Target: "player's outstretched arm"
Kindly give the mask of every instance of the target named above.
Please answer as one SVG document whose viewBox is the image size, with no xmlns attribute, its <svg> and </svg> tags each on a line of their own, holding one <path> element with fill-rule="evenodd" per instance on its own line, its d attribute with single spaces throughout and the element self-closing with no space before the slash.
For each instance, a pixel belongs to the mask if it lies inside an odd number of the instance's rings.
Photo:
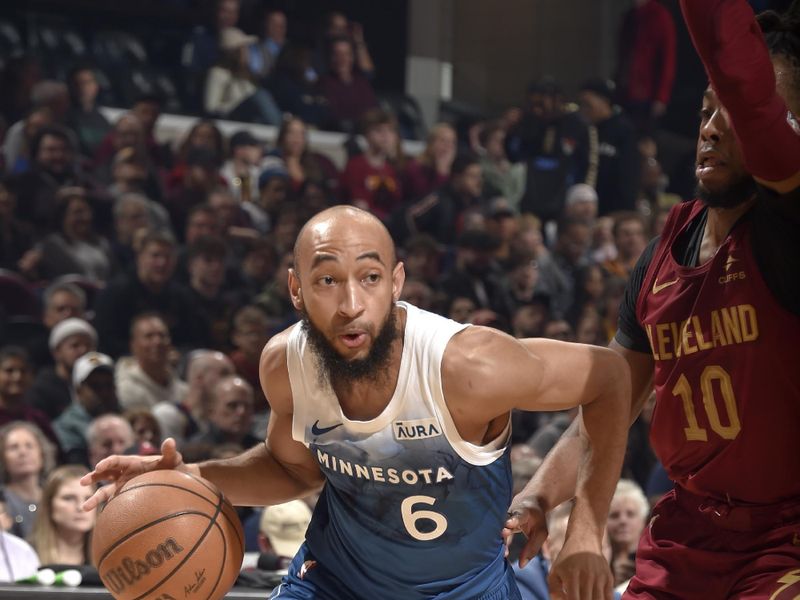
<svg viewBox="0 0 800 600">
<path fill-rule="evenodd" d="M 551 411 L 581 406 L 585 425 L 578 431 L 581 451 L 578 457 L 576 501 L 569 523 L 566 542 L 551 571 L 552 597 L 569 599 L 610 598 L 612 578 L 608 564 L 601 553 L 602 539 L 610 500 L 620 473 L 626 444 L 630 398 L 630 373 L 626 361 L 614 351 L 606 348 L 538 339 L 517 340 L 494 330 L 476 327 L 465 330 L 453 338 L 443 360 L 443 385 L 450 412 L 459 415 L 459 422 L 466 428 L 490 423 L 513 409 Z"/>
<path fill-rule="evenodd" d="M 111 456 L 99 462 L 93 471 L 80 481 L 84 484 L 106 482 L 83 506 L 87 511 L 108 500 L 130 479 L 146 472 L 159 469 L 176 469 L 206 478 L 219 487 L 233 505 L 256 506 L 281 503 L 308 495 L 321 487 L 323 478 L 313 457 L 306 447 L 293 440 L 291 435 L 292 417 L 292 400 L 286 367 L 285 338 L 283 333 L 272 338 L 262 354 L 260 369 L 262 384 L 272 408 L 266 441 L 235 457 L 196 464 L 185 464 L 171 437 L 163 442 L 161 456 Z"/>
<path fill-rule="evenodd" d="M 786 104 L 776 90 L 774 70 L 762 33 L 746 0 L 680 0 L 681 8 L 693 42 L 704 64 L 713 88 L 727 110 L 742 147 L 749 172 L 766 186 L 780 193 L 786 193 L 800 187 L 800 137 L 788 122 Z"/>
<path fill-rule="evenodd" d="M 200 474 L 219 486 L 234 505 L 253 506 L 278 504 L 294 499 L 304 497 L 320 489 L 324 479 L 312 454 L 305 446 L 292 438 L 293 405 L 286 359 L 286 344 L 287 330 L 271 339 L 262 353 L 260 364 L 260 379 L 271 408 L 266 441 L 239 456 L 228 459 L 203 462 L 198 465 Z"/>
<path fill-rule="evenodd" d="M 529 538 L 520 555 L 520 563 L 522 567 L 537 554 L 546 536 L 546 514 L 552 509 L 575 496 L 578 476 L 578 467 L 584 448 L 581 432 L 583 417 L 581 412 L 569 426 L 553 449 L 549 452 L 531 480 L 514 499 L 509 511 L 510 516 L 504 534 L 510 543 L 510 536 L 517 531 L 524 531 Z M 630 402 L 629 426 L 637 419 L 652 389 L 653 373 L 653 356 L 625 348 L 613 340 L 609 346 L 626 360 L 630 369 L 632 386 Z"/>
</svg>

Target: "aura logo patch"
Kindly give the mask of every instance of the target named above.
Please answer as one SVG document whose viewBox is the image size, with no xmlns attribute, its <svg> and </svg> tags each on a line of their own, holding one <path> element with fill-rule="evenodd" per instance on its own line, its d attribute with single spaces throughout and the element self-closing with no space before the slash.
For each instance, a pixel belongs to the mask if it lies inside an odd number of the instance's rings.
<svg viewBox="0 0 800 600">
<path fill-rule="evenodd" d="M 433 418 L 424 419 L 397 421 L 393 423 L 394 438 L 398 441 L 408 441 L 426 439 L 443 435 L 441 427 L 437 419 Z"/>
</svg>

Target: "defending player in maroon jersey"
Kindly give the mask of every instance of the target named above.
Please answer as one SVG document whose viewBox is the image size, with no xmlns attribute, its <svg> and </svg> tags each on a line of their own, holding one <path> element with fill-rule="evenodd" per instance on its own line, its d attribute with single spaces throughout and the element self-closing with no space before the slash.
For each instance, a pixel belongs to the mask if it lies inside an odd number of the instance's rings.
<svg viewBox="0 0 800 600">
<path fill-rule="evenodd" d="M 800 597 L 800 386 L 796 347 L 800 337 L 800 136 L 794 116 L 800 108 L 800 16 L 763 19 L 771 60 L 761 31 L 746 0 L 680 0 L 684 18 L 711 80 L 703 98 L 697 149 L 698 199 L 674 207 L 661 237 L 651 242 L 634 270 L 620 310 L 619 329 L 612 346 L 629 360 L 633 377 L 632 420 L 636 418 L 654 385 L 657 399 L 651 429 L 653 447 L 676 487 L 655 507 L 636 554 L 636 571 L 624 599 L 677 598 L 684 600 L 735 598 L 751 600 Z M 523 529 L 531 540 L 521 556 L 532 557 L 542 539 L 543 515 L 572 494 L 578 418 L 513 505 L 507 529 Z"/>
</svg>

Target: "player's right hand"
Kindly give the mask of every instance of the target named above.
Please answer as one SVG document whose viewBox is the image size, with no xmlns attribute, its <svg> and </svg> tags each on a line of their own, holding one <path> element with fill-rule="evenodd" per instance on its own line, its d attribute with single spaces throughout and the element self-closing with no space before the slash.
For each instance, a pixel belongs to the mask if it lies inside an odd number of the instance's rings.
<svg viewBox="0 0 800 600">
<path fill-rule="evenodd" d="M 94 470 L 81 478 L 80 483 L 84 485 L 94 485 L 104 483 L 82 506 L 84 511 L 89 511 L 112 498 L 116 492 L 124 486 L 126 482 L 137 476 L 154 470 L 165 469 L 175 469 L 198 475 L 196 466 L 184 463 L 181 455 L 177 450 L 175 439 L 167 438 L 161 445 L 161 455 L 151 456 L 139 456 L 113 455 L 98 462 Z"/>
<path fill-rule="evenodd" d="M 546 514 L 536 497 L 520 493 L 513 499 L 508 511 L 508 517 L 501 532 L 506 544 L 506 557 L 508 553 L 508 549 L 515 534 L 522 533 L 526 536 L 527 540 L 519 556 L 519 565 L 522 569 L 529 561 L 537 555 L 542 544 L 547 537 L 548 533 Z"/>
</svg>

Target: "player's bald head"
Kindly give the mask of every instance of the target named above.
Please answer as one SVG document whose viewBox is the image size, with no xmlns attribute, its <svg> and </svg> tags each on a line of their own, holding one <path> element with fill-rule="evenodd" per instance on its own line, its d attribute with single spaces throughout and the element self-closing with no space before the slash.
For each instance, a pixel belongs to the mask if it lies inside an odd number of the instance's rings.
<svg viewBox="0 0 800 600">
<path fill-rule="evenodd" d="M 356 207 L 344 205 L 339 205 L 327 209 L 316 214 L 303 226 L 298 234 L 294 247 L 294 270 L 299 273 L 301 268 L 309 266 L 303 262 L 308 260 L 313 250 L 321 240 L 338 236 L 342 239 L 358 239 L 375 246 L 375 249 L 390 269 L 397 263 L 394 243 L 389 232 L 383 223 L 372 214 Z"/>
</svg>

